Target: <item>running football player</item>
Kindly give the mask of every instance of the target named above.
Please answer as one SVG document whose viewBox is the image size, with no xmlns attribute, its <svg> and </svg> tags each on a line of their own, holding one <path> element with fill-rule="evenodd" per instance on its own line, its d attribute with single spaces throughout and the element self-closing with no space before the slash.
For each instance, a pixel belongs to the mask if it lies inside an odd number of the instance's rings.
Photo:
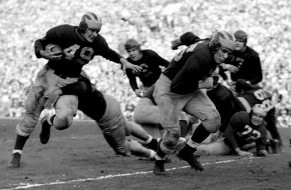
<svg viewBox="0 0 291 190">
<path fill-rule="evenodd" d="M 224 62 L 229 55 L 234 49 L 234 36 L 227 32 L 223 31 L 219 31 L 213 35 L 210 41 L 199 42 L 191 45 L 177 54 L 155 84 L 154 98 L 160 110 L 162 118 L 161 123 L 165 131 L 158 147 L 155 164 L 153 170 L 156 175 L 164 175 L 165 171 L 164 167 L 166 155 L 173 152 L 176 148 L 180 136 L 179 127 L 179 114 L 183 110 L 190 115 L 195 117 L 201 120 L 201 124 L 196 129 L 184 148 L 176 155 L 187 162 L 193 168 L 201 171 L 204 169 L 202 165 L 193 154 L 199 144 L 209 136 L 209 134 L 217 131 L 220 125 L 220 116 L 213 103 L 201 89 L 212 88 L 214 80 L 211 75 L 218 65 Z M 179 39 L 183 44 L 186 40 L 183 35 Z"/>
<path fill-rule="evenodd" d="M 35 53 L 38 58 L 43 58 L 48 59 L 48 63 L 39 71 L 34 83 L 30 89 L 25 104 L 25 112 L 21 121 L 17 124 L 16 129 L 17 136 L 15 142 L 14 150 L 12 152 L 12 160 L 8 167 L 19 167 L 19 163 L 14 163 L 13 161 L 15 157 L 20 159 L 23 148 L 30 135 L 33 131 L 38 121 L 40 114 L 44 107 L 46 96 L 56 88 L 58 88 L 77 82 L 83 66 L 89 63 L 95 56 L 99 55 L 111 61 L 122 64 L 124 69 L 132 69 L 139 73 L 140 67 L 130 63 L 109 47 L 104 37 L 99 34 L 102 26 L 102 19 L 93 13 L 89 12 L 82 16 L 81 20 L 78 26 L 74 26 L 66 24 L 57 26 L 48 30 L 44 37 L 35 41 Z M 73 116 L 77 113 L 78 103 L 78 98 L 74 95 L 65 95 L 60 97 L 54 106 L 57 114 L 44 116 L 41 121 L 42 125 L 42 132 L 41 136 L 45 136 L 49 131 L 51 126 L 54 126 L 56 129 L 61 130 L 68 128 L 71 124 L 73 120 Z M 56 54 L 49 49 L 45 49 L 47 44 L 58 44 L 63 50 L 63 54 Z"/>
</svg>

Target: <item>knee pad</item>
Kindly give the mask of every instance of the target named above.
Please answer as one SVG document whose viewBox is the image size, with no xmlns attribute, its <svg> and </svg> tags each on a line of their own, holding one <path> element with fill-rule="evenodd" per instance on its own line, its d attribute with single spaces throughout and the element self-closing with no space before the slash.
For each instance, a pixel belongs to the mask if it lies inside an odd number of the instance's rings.
<svg viewBox="0 0 291 190">
<path fill-rule="evenodd" d="M 56 129 L 61 130 L 65 129 L 71 126 L 71 125 L 73 121 L 73 117 L 74 117 L 76 112 L 73 111 L 75 110 L 62 110 L 62 112 L 59 111 L 57 112 L 55 117 L 53 121 L 53 125 Z"/>
<path fill-rule="evenodd" d="M 65 118 L 67 117 L 63 118 L 55 117 L 53 122 L 53 126 L 58 130 L 63 130 L 69 128 L 72 122 L 73 121 L 69 121 L 69 119 Z"/>
<path fill-rule="evenodd" d="M 28 136 L 33 132 L 22 127 L 20 126 L 22 125 L 17 124 L 15 130 L 16 130 L 16 134 L 24 137 Z"/>
<path fill-rule="evenodd" d="M 221 120 L 220 115 L 217 110 L 213 110 L 213 112 L 209 113 L 206 120 L 202 121 L 203 126 L 205 127 L 208 132 L 212 133 L 216 132 L 219 128 L 221 124 Z"/>
<path fill-rule="evenodd" d="M 22 119 L 16 126 L 16 133 L 21 136 L 29 136 L 34 130 L 39 118 L 37 117 L 39 116 L 35 115 L 26 113 L 25 114 Z"/>
</svg>

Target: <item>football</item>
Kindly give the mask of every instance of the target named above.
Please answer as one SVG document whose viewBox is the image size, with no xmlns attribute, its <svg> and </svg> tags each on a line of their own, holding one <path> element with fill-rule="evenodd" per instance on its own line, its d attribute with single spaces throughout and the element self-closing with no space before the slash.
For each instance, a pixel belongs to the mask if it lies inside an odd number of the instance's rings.
<svg viewBox="0 0 291 190">
<path fill-rule="evenodd" d="M 62 55 L 63 51 L 61 47 L 57 44 L 47 44 L 45 48 L 47 50 L 51 53 L 53 53 L 55 55 Z"/>
</svg>

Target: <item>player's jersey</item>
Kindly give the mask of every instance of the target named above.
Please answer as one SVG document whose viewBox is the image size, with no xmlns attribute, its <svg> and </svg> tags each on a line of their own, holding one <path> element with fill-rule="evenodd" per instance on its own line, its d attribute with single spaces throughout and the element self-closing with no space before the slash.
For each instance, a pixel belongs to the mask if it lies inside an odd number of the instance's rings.
<svg viewBox="0 0 291 190">
<path fill-rule="evenodd" d="M 262 81 L 263 75 L 262 77 L 262 72 L 260 59 L 258 53 L 254 50 L 251 48 L 247 46 L 245 51 L 243 52 L 238 52 L 234 51 L 232 56 L 226 61 L 227 64 L 231 64 L 235 66 L 239 69 L 237 73 L 231 73 L 231 78 L 233 81 L 237 81 L 239 79 L 244 79 L 251 82 L 251 84 L 256 84 Z"/>
<path fill-rule="evenodd" d="M 241 111 L 233 115 L 227 128 L 225 131 L 226 143 L 230 145 L 233 149 L 240 147 L 240 148 L 244 145 L 256 142 L 257 149 L 261 150 L 266 148 L 265 147 L 267 133 L 264 121 L 261 125 L 257 126 L 252 125 L 249 112 Z"/>
<path fill-rule="evenodd" d="M 248 112 L 255 104 L 260 104 L 264 105 L 265 109 L 267 109 L 267 111 L 269 111 L 274 108 L 274 106 L 272 102 L 272 97 L 271 93 L 267 91 L 260 88 L 261 89 L 257 89 L 244 92 L 245 93 L 238 94 L 238 99 L 242 102 Z"/>
<path fill-rule="evenodd" d="M 35 45 L 35 52 L 37 57 L 40 58 L 40 50 L 44 50 L 45 46 L 50 43 L 57 44 L 63 49 L 63 56 L 61 60 L 55 61 L 49 60 L 48 65 L 53 69 L 60 75 L 66 77 L 77 77 L 80 75 L 82 67 L 87 64 L 93 59 L 95 55 L 100 55 L 107 59 L 114 62 L 119 63 L 121 57 L 118 53 L 111 49 L 109 47 L 105 39 L 99 34 L 95 40 L 91 43 L 90 43 L 83 39 L 77 31 L 77 27 L 69 25 L 61 25 L 51 29 L 47 31 L 46 35 L 43 39 L 36 40 Z"/>
<path fill-rule="evenodd" d="M 168 61 L 161 57 L 155 52 L 151 50 L 141 50 L 142 56 L 141 60 L 135 61 L 130 58 L 130 57 L 126 59 L 133 64 L 141 66 L 142 68 L 141 72 L 135 72 L 132 70 L 127 69 L 126 73 L 129 79 L 130 84 L 133 90 L 139 89 L 138 88 L 136 80 L 136 77 L 140 77 L 139 78 L 143 85 L 147 87 L 151 86 L 156 82 L 159 77 L 161 73 L 161 68 L 158 66 L 162 66 L 167 67 L 169 63 Z"/>
<path fill-rule="evenodd" d="M 217 66 L 217 63 L 214 61 L 213 56 L 210 51 L 208 46 L 208 42 L 199 42 L 189 46 L 177 54 L 170 63 L 167 69 L 162 73 L 172 80 L 171 91 L 178 94 L 186 94 L 193 93 L 198 87 L 199 81 L 203 80 L 211 75 Z"/>
</svg>

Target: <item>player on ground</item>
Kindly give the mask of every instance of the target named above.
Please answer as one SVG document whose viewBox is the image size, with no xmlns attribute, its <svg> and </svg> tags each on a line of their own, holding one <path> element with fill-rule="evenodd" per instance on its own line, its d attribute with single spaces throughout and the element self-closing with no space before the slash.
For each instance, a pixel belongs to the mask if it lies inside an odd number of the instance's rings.
<svg viewBox="0 0 291 190">
<path fill-rule="evenodd" d="M 272 139 L 268 140 L 274 154 L 280 152 L 280 146 L 282 146 L 282 141 L 277 127 L 275 115 L 276 109 L 272 102 L 272 95 L 267 91 L 257 85 L 252 85 L 240 78 L 236 83 L 235 89 L 237 94 L 235 97 L 231 90 L 226 87 L 220 83 L 212 89 L 206 93 L 213 102 L 217 108 L 220 114 L 222 122 L 220 129 L 219 127 L 220 136 L 222 136 L 229 122 L 230 118 L 234 114 L 239 111 L 245 111 L 250 112 L 254 105 L 258 104 L 262 104 L 265 108 L 267 110 L 267 114 L 265 118 L 266 126 L 267 130 L 271 133 Z"/>
<path fill-rule="evenodd" d="M 270 133 L 272 137 L 271 142 L 272 147 L 276 147 L 276 144 L 278 144 L 280 148 L 283 145 L 282 140 L 277 127 L 276 118 L 276 108 L 273 103 L 272 100 L 272 94 L 266 90 L 262 88 L 257 85 L 253 85 L 249 84 L 246 80 L 241 79 L 237 81 L 236 86 L 237 97 L 244 109 L 248 112 L 250 112 L 252 108 L 255 104 L 262 104 L 265 108 L 267 110 L 267 114 L 265 120 L 267 124 L 266 127 L 267 129 Z M 273 153 L 279 153 L 277 152 L 281 150 L 277 150 L 273 149 Z"/>
<path fill-rule="evenodd" d="M 236 113 L 232 116 L 229 124 L 226 129 L 224 134 L 225 138 L 221 139 L 221 140 L 214 143 L 206 144 L 201 144 L 197 149 L 195 154 L 200 155 L 216 155 L 229 154 L 234 153 L 240 156 L 253 156 L 253 152 L 251 150 L 254 148 L 256 148 L 255 154 L 259 156 L 267 156 L 268 154 L 266 150 L 267 136 L 267 131 L 265 127 L 264 119 L 267 114 L 267 111 L 262 104 L 257 104 L 251 109 L 253 110 L 249 113 L 245 111 L 241 111 Z"/>
<path fill-rule="evenodd" d="M 163 58 L 154 51 L 149 49 L 145 49 L 143 50 L 141 49 L 141 45 L 134 39 L 128 39 L 125 44 L 125 49 L 127 52 L 129 56 L 127 59 L 130 62 L 141 67 L 143 69 L 139 72 L 135 72 L 134 70 L 128 69 L 126 71 L 127 76 L 129 80 L 130 85 L 133 90 L 138 97 L 141 97 L 142 93 L 152 86 L 157 80 L 161 74 L 161 70 L 160 66 L 164 67 L 168 67 L 169 62 Z M 138 88 L 137 82 L 137 78 L 139 78 L 143 86 L 139 87 Z"/>
<path fill-rule="evenodd" d="M 141 67 L 130 63 L 109 47 L 104 37 L 99 34 L 102 26 L 101 18 L 93 13 L 89 12 L 82 16 L 79 26 L 65 25 L 61 25 L 50 29 L 43 38 L 36 40 L 35 45 L 35 53 L 38 58 L 44 58 L 49 60 L 47 64 L 39 71 L 34 83 L 30 89 L 25 104 L 25 113 L 21 121 L 17 124 L 16 129 L 17 135 L 13 152 L 12 153 L 12 160 L 8 167 L 20 167 L 12 161 L 16 158 L 21 158 L 22 150 L 29 136 L 33 131 L 38 120 L 44 104 L 46 95 L 55 89 L 61 87 L 77 82 L 83 66 L 91 61 L 95 55 L 100 55 L 114 62 L 122 64 L 125 69 L 129 68 L 139 72 Z M 56 114 L 47 116 L 42 119 L 42 128 L 41 139 L 45 141 L 45 137 L 52 126 L 59 130 L 67 129 L 71 125 L 73 118 L 77 111 L 78 105 L 78 98 L 74 95 L 63 95 L 55 105 Z M 47 44 L 58 44 L 63 50 L 63 54 L 56 54 L 45 48 Z"/>
<path fill-rule="evenodd" d="M 164 163 L 164 159 L 166 155 L 174 151 L 177 145 L 180 136 L 179 127 L 179 114 L 183 110 L 190 115 L 195 117 L 201 120 L 201 124 L 196 129 L 184 148 L 178 153 L 178 157 L 188 162 L 191 167 L 201 171 L 204 169 L 202 165 L 193 154 L 196 150 L 196 148 L 202 141 L 208 137 L 210 133 L 216 132 L 220 125 L 220 116 L 213 103 L 201 89 L 211 88 L 213 85 L 213 79 L 211 75 L 218 65 L 224 62 L 234 48 L 234 36 L 225 31 L 221 31 L 214 34 L 211 40 L 191 45 L 175 56 L 165 71 L 161 75 L 155 85 L 154 98 L 161 112 L 162 120 L 162 125 L 165 131 L 158 147 L 155 164 L 153 170 L 156 175 L 165 175 Z M 193 37 L 193 33 L 186 33 L 178 39 L 183 44 L 187 44 L 187 37 Z"/>
</svg>

